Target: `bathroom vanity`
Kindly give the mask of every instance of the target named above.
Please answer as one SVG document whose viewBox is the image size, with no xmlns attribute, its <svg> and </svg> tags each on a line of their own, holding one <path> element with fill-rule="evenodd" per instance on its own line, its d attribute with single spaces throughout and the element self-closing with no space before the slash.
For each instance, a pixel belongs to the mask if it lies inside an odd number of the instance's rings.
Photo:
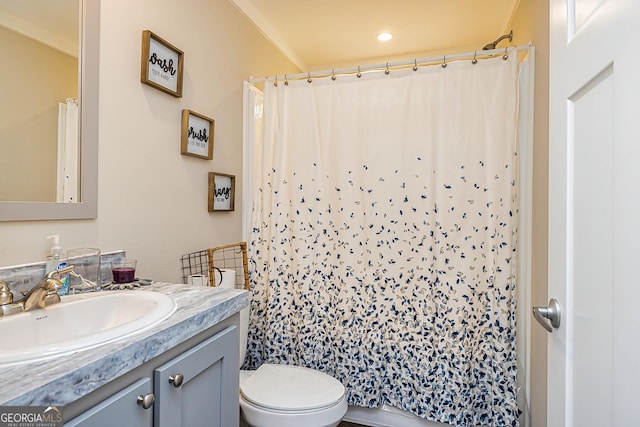
<svg viewBox="0 0 640 427">
<path fill-rule="evenodd" d="M 0 387 L 0 406 L 55 406 L 62 410 L 65 426 L 197 426 L 225 426 L 238 425 L 238 374 L 239 310 L 247 306 L 249 298 L 247 291 L 175 284 L 157 283 L 144 288 L 170 295 L 177 304 L 176 311 L 166 319 L 148 329 L 110 343 L 43 360 L 0 366 L 0 376 L 5 380 Z"/>
</svg>

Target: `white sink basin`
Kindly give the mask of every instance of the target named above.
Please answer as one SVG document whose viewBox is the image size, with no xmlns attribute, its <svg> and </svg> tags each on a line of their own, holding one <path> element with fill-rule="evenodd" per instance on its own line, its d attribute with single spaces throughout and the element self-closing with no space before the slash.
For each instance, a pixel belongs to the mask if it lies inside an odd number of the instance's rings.
<svg viewBox="0 0 640 427">
<path fill-rule="evenodd" d="M 62 302 L 42 309 L 0 317 L 0 361 L 0 365 L 39 360 L 82 349 L 90 348 L 134 334 L 150 327 L 164 320 L 175 311 L 176 305 L 171 297 L 157 292 L 137 290 L 133 291 L 109 291 L 66 296 L 62 297 Z"/>
</svg>

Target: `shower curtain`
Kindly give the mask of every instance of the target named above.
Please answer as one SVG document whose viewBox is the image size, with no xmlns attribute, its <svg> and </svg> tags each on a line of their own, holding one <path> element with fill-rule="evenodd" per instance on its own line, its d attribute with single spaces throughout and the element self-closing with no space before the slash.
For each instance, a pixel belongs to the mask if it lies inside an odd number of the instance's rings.
<svg viewBox="0 0 640 427">
<path fill-rule="evenodd" d="M 457 425 L 517 426 L 515 257 L 517 222 L 516 186 L 517 56 L 514 51 L 505 61 L 502 57 L 412 69 L 300 81 L 265 85 L 262 137 L 253 148 L 250 243 L 249 247 L 252 301 L 248 353 L 244 368 L 256 368 L 264 362 L 296 364 L 326 372 L 345 384 L 349 404 L 370 407 L 392 405 L 430 420 Z"/>
<path fill-rule="evenodd" d="M 79 162 L 78 119 L 78 101 L 68 97 L 64 103 L 59 103 L 58 120 L 58 146 L 57 169 L 57 180 L 56 201 L 66 203 L 78 202 L 78 166 Z"/>
</svg>

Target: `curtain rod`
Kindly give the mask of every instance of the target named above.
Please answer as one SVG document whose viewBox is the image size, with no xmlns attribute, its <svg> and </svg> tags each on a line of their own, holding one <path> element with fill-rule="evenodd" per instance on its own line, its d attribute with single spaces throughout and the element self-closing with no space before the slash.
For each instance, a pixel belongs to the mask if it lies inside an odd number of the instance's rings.
<svg viewBox="0 0 640 427">
<path fill-rule="evenodd" d="M 309 79 L 315 77 L 325 77 L 371 71 L 380 71 L 409 66 L 417 67 L 421 65 L 431 64 L 441 62 L 444 64 L 448 61 L 466 58 L 484 58 L 495 55 L 502 54 L 515 48 L 518 52 L 528 50 L 532 47 L 531 43 L 528 45 L 516 46 L 512 46 L 490 50 L 485 50 L 449 55 L 445 55 L 434 57 L 385 63 L 344 68 L 303 73 L 278 75 L 272 77 L 256 78 L 250 77 L 248 81 L 253 84 L 254 83 L 269 81 Z"/>
</svg>

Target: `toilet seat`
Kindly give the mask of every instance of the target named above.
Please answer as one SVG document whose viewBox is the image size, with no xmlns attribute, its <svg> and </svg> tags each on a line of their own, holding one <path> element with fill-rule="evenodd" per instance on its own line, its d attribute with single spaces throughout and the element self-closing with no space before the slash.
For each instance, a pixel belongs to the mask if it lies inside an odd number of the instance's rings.
<svg viewBox="0 0 640 427">
<path fill-rule="evenodd" d="M 289 365 L 263 364 L 249 377 L 240 383 L 240 392 L 243 398 L 249 403 L 260 408 L 271 411 L 293 413 L 321 411 L 344 402 L 345 392 L 344 386 L 338 381 L 327 374 L 304 367 Z"/>
</svg>

